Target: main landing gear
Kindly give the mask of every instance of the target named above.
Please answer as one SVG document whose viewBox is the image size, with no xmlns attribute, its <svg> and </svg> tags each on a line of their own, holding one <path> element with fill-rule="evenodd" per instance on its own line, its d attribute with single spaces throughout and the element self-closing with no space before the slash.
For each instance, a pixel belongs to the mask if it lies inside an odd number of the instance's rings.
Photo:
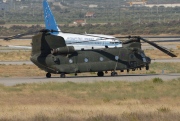
<svg viewBox="0 0 180 121">
<path fill-rule="evenodd" d="M 47 78 L 51 78 L 51 73 L 47 73 L 46 76 Z"/>
<path fill-rule="evenodd" d="M 118 75 L 117 72 L 113 71 L 112 73 L 111 71 L 111 76 L 117 76 Z"/>
<path fill-rule="evenodd" d="M 101 72 L 99 72 L 98 71 L 97 76 L 101 77 L 105 75 L 104 74 L 101 70 Z"/>
<path fill-rule="evenodd" d="M 66 77 L 65 73 L 61 73 L 60 76 L 61 78 L 65 78 Z"/>
<path fill-rule="evenodd" d="M 101 71 L 102 72 L 98 72 L 97 75 L 99 77 L 105 76 L 103 75 L 105 74 Z M 113 71 L 112 73 L 111 71 L 111 76 L 117 76 L 118 75 L 117 72 Z"/>
<path fill-rule="evenodd" d="M 66 77 L 65 73 L 61 73 L 60 76 L 61 78 L 65 78 Z M 47 78 L 51 78 L 51 73 L 48 72 L 46 75 Z"/>
</svg>

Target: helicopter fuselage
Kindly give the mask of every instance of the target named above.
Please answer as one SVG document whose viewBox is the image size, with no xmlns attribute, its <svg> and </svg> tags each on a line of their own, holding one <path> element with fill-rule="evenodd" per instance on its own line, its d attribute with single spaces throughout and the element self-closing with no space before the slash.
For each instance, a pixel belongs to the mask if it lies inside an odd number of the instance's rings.
<svg viewBox="0 0 180 121">
<path fill-rule="evenodd" d="M 63 73 L 67 74 L 68 73 L 72 73 L 91 72 L 95 72 L 110 71 L 121 70 L 121 71 L 130 69 L 134 70 L 138 68 L 147 67 L 150 63 L 150 58 L 145 56 L 144 52 L 143 51 L 139 49 L 127 48 L 122 47 L 120 48 L 112 48 L 96 49 L 86 50 L 76 51 L 71 54 L 47 54 L 46 56 L 41 54 L 41 53 L 31 56 L 31 61 L 40 68 L 45 71 L 50 73 L 54 73 L 58 74 Z"/>
</svg>

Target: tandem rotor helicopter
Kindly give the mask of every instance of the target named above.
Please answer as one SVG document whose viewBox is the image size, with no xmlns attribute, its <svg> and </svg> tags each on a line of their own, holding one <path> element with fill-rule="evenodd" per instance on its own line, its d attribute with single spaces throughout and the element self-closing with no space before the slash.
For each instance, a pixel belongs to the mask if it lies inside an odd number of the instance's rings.
<svg viewBox="0 0 180 121">
<path fill-rule="evenodd" d="M 111 76 L 116 76 L 117 74 L 116 70 L 120 70 L 122 72 L 126 69 L 128 73 L 131 69 L 133 71 L 144 68 L 149 69 L 149 64 L 151 63 L 151 59 L 145 55 L 144 51 L 141 48 L 141 41 L 148 43 L 163 52 L 172 57 L 178 57 L 167 49 L 158 45 L 155 43 L 143 38 L 139 36 L 133 36 L 119 37 L 122 38 L 127 38 L 128 40 L 122 43 L 114 41 L 115 47 L 107 44 L 101 45 L 101 48 L 93 48 L 87 49 L 85 48 L 77 49 L 73 46 L 78 44 L 82 46 L 81 43 L 91 44 L 96 41 L 102 41 L 106 40 L 111 41 L 112 37 L 93 35 L 79 35 L 79 38 L 87 36 L 89 37 L 93 37 L 96 39 L 89 40 L 73 41 L 67 42 L 65 35 L 63 35 L 57 25 L 53 28 L 47 28 L 48 24 L 52 23 L 47 23 L 46 29 L 40 30 L 38 34 L 34 35 L 32 38 L 32 51 L 30 59 L 33 63 L 41 69 L 47 72 L 46 77 L 49 78 L 51 77 L 51 74 L 60 74 L 60 78 L 65 78 L 66 74 L 73 73 L 77 76 L 77 73 L 90 72 L 97 72 L 97 76 L 104 76 L 104 72 L 111 71 Z M 43 2 L 45 10 L 50 12 L 44 16 L 45 18 L 52 14 L 48 4 L 46 0 Z M 27 34 L 21 34 L 11 37 L 5 38 L 5 40 L 8 40 L 26 35 Z M 90 45 L 95 47 L 97 45 Z M 71 36 L 70 34 L 68 35 L 66 36 Z M 53 20 L 55 22 L 54 17 Z M 121 44 L 121 46 L 118 45 Z"/>
</svg>

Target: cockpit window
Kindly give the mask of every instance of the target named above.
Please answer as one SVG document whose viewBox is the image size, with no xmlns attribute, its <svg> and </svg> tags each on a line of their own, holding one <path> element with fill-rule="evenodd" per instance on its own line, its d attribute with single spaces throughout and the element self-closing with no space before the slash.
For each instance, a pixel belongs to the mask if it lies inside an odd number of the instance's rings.
<svg viewBox="0 0 180 121">
<path fill-rule="evenodd" d="M 141 56 L 144 57 L 145 57 L 144 53 L 141 53 Z"/>
</svg>

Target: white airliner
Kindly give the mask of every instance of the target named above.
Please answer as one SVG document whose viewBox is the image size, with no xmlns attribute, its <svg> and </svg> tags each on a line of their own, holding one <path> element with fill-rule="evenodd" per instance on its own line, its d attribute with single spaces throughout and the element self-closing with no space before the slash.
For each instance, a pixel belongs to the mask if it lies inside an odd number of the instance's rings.
<svg viewBox="0 0 180 121">
<path fill-rule="evenodd" d="M 122 47 L 122 42 L 116 38 L 112 36 L 107 35 L 93 34 L 84 34 L 84 35 L 68 33 L 63 33 L 58 26 L 49 6 L 47 0 L 45 0 L 43 1 L 44 17 L 46 29 L 55 31 L 57 32 L 51 32 L 51 34 L 63 37 L 68 47 L 69 46 L 74 46 L 75 50 L 79 50 L 83 48 L 84 49 L 90 49 L 94 48 L 95 49 L 109 47 L 109 48 L 116 47 Z"/>
<path fill-rule="evenodd" d="M 47 0 L 44 0 L 43 3 L 44 16 L 45 26 L 47 30 L 50 30 L 54 32 L 49 32 L 53 35 L 59 36 L 63 37 L 65 41 L 67 46 L 74 46 L 75 50 L 88 49 L 92 49 L 107 48 L 122 47 L 122 42 L 118 39 L 112 36 L 107 35 L 93 34 L 83 34 L 85 35 L 77 34 L 67 33 L 63 33 L 58 26 L 49 6 Z M 31 47 L 25 46 L 15 46 L 9 45 L 9 47 L 19 48 L 26 49 L 31 49 Z"/>
</svg>

